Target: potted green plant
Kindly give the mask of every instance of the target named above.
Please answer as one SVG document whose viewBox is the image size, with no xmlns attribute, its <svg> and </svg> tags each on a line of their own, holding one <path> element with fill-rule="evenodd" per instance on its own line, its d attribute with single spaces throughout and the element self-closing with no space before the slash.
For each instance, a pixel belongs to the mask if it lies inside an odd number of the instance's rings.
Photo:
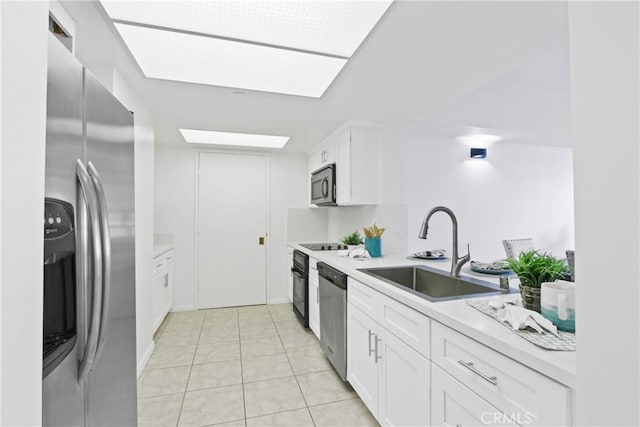
<svg viewBox="0 0 640 427">
<path fill-rule="evenodd" d="M 359 234 L 358 230 L 357 230 L 350 234 L 349 234 L 342 238 L 341 242 L 344 244 L 348 246 L 349 251 L 353 250 L 354 249 L 360 245 L 364 243 L 363 236 Z"/>
<path fill-rule="evenodd" d="M 378 227 L 375 223 L 370 227 L 364 227 L 363 229 L 365 236 L 365 248 L 368 252 L 371 257 L 382 257 L 381 244 L 381 237 L 385 230 L 386 229 L 382 227 Z"/>
<path fill-rule="evenodd" d="M 540 312 L 540 291 L 542 283 L 547 282 L 553 282 L 563 277 L 566 273 L 566 266 L 564 260 L 557 258 L 550 254 L 534 250 L 528 250 L 522 252 L 516 259 L 507 259 L 510 269 L 520 278 L 520 289 L 523 305 L 526 308 L 535 311 Z"/>
</svg>

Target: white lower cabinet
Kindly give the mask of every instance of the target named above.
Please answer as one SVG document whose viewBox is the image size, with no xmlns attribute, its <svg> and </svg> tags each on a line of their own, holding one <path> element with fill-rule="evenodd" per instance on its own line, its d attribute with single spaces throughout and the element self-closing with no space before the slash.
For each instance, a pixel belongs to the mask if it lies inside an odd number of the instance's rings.
<svg viewBox="0 0 640 427">
<path fill-rule="evenodd" d="M 379 326 L 377 335 L 378 375 L 378 410 L 377 419 L 384 426 L 428 426 L 430 422 L 430 400 L 429 396 L 430 380 L 430 361 L 421 355 L 381 326 Z"/>
<path fill-rule="evenodd" d="M 159 255 L 154 258 L 152 300 L 153 330 L 156 331 L 173 305 L 173 250 L 169 250 Z"/>
<path fill-rule="evenodd" d="M 571 389 L 483 344 L 414 310 L 350 277 L 348 284 L 347 301 L 347 379 L 380 424 L 384 426 L 453 426 L 457 427 L 479 425 L 573 426 L 573 393 Z"/>
<path fill-rule="evenodd" d="M 537 426 L 563 426 L 572 425 L 571 406 L 571 390 L 555 381 L 456 331 L 437 322 L 432 322 L 432 352 L 431 356 L 433 363 L 463 384 L 474 394 L 495 407 L 518 424 Z"/>
<path fill-rule="evenodd" d="M 308 294 L 309 310 L 308 317 L 309 327 L 319 339 L 320 337 L 320 322 L 319 299 L 319 279 L 316 265 L 317 261 L 311 258 L 309 260 L 309 273 L 308 278 L 309 284 L 308 288 L 309 296 Z"/>
<path fill-rule="evenodd" d="M 432 399 L 431 403 L 432 419 L 432 425 L 439 426 L 461 427 L 489 425 L 495 426 L 506 425 L 514 425 L 508 417 L 442 370 L 437 365 L 433 364 L 431 373 L 432 385 Z"/>
<path fill-rule="evenodd" d="M 425 358 L 349 302 L 348 307 L 347 378 L 356 392 L 382 426 L 426 426 L 430 424 L 430 403 L 429 398 L 430 376 L 430 361 Z"/>
<path fill-rule="evenodd" d="M 378 383 L 378 371 L 374 353 L 374 344 L 375 336 L 378 326 L 376 322 L 353 305 L 350 301 L 347 305 L 347 379 L 369 410 L 375 415 L 377 411 Z"/>
</svg>

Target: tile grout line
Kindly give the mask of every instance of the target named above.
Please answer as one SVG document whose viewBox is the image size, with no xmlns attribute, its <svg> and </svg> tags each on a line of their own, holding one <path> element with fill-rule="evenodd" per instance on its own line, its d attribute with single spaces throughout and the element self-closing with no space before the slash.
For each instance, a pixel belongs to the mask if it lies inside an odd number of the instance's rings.
<svg viewBox="0 0 640 427">
<path fill-rule="evenodd" d="M 246 427 L 247 412 L 246 409 L 246 395 L 245 390 L 244 375 L 242 347 L 242 343 L 240 325 L 240 314 L 236 306 L 237 323 L 238 327 L 238 337 L 240 357 L 241 383 L 242 391 L 243 407 L 244 417 L 243 419 L 245 427 Z"/>
<path fill-rule="evenodd" d="M 200 326 L 198 334 L 198 339 L 195 350 L 193 355 L 191 364 L 189 367 L 189 374 L 187 379 L 187 383 L 185 384 L 185 388 L 181 405 L 180 404 L 180 409 L 178 418 L 176 422 L 176 427 L 178 427 L 182 413 L 183 408 L 186 397 L 187 392 L 190 379 L 193 368 L 193 363 L 195 359 L 195 356 L 197 352 L 201 333 L 202 333 L 202 329 L 204 320 L 204 314 L 200 323 Z"/>
<path fill-rule="evenodd" d="M 314 427 L 317 427 L 310 410 L 309 411 L 309 406 L 303 392 L 292 364 L 287 351 L 282 340 L 282 336 L 277 328 L 276 328 L 280 342 L 283 348 L 285 355 L 293 373 L 296 383 L 297 384 L 301 395 L 305 404 L 305 408 L 311 419 Z M 275 324 L 275 321 L 272 316 L 270 310 L 269 313 Z"/>
</svg>

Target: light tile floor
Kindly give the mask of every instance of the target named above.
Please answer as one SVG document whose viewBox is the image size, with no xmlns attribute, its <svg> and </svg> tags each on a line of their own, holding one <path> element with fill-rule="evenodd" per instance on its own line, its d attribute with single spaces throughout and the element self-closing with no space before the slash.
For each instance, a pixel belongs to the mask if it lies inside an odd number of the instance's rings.
<svg viewBox="0 0 640 427">
<path fill-rule="evenodd" d="M 156 335 L 156 348 L 139 380 L 138 387 L 138 420 L 140 426 L 291 426 L 378 426 L 375 420 L 350 386 L 341 381 L 324 355 L 315 335 L 301 326 L 293 313 L 291 304 L 215 309 L 170 313 Z"/>
</svg>

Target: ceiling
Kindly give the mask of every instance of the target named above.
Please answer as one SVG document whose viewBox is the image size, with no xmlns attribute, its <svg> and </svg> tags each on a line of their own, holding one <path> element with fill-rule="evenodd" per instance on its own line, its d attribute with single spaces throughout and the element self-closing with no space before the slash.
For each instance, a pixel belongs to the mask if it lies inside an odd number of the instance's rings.
<svg viewBox="0 0 640 427">
<path fill-rule="evenodd" d="M 344 122 L 350 120 L 377 122 L 453 139 L 466 133 L 469 128 L 482 128 L 502 136 L 506 142 L 570 147 L 570 93 L 567 2 L 401 1 L 396 0 L 320 99 L 243 90 L 244 94 L 235 94 L 236 89 L 144 78 L 99 3 L 63 2 L 78 26 L 77 48 L 97 63 L 113 60 L 127 70 L 132 84 L 149 107 L 155 122 L 156 143 L 166 145 L 186 145 L 177 128 L 197 129 L 292 136 L 284 151 L 306 152 Z"/>
</svg>

